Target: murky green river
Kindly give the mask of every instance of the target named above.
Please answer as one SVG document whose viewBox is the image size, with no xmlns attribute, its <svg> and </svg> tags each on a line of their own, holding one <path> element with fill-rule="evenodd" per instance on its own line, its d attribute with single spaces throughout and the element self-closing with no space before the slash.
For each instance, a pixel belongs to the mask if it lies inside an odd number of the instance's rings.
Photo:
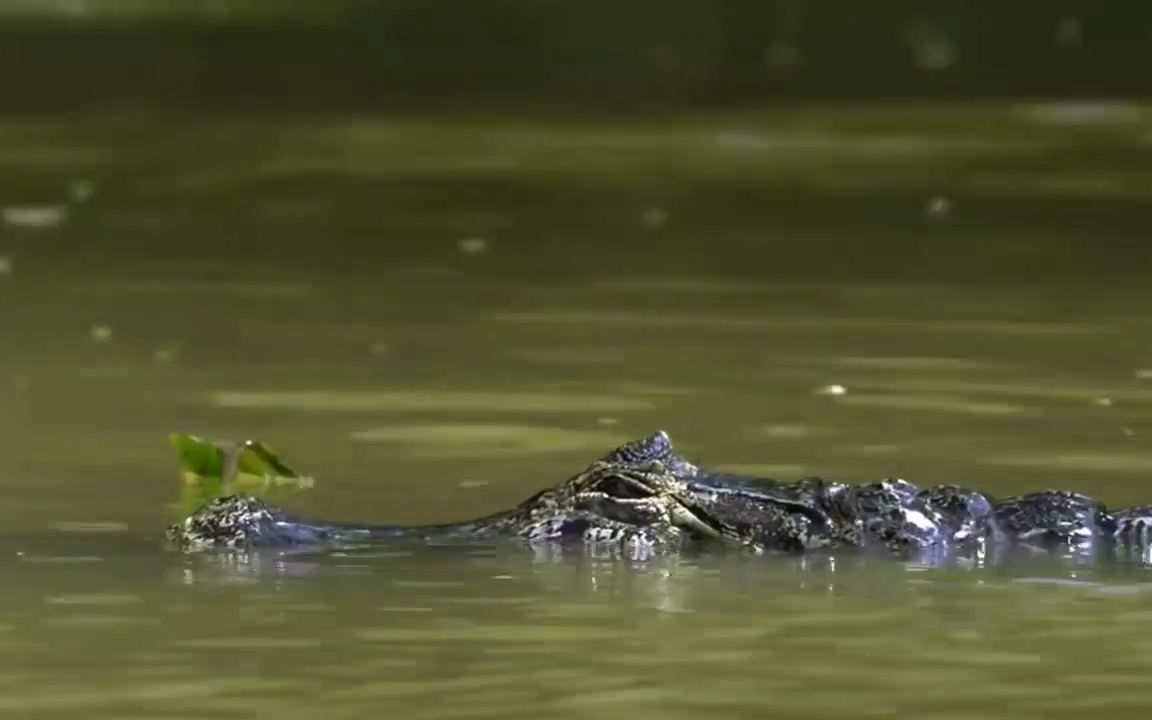
<svg viewBox="0 0 1152 720">
<path fill-rule="evenodd" d="M 0 129 L 0 703 L 0 717 L 218 718 L 407 717 L 1068 717 L 1152 708 L 1152 576 L 1142 567 L 1085 568 L 1053 559 L 999 568 L 942 570 L 855 559 L 692 558 L 635 564 L 495 550 L 386 548 L 294 557 L 185 557 L 164 549 L 159 533 L 178 513 L 178 469 L 164 438 L 171 431 L 265 440 L 318 480 L 293 506 L 322 516 L 410 523 L 456 520 L 505 507 L 575 471 L 616 443 L 663 427 L 700 463 L 791 479 L 810 472 L 859 482 L 894 475 L 927 484 L 958 481 L 1000 494 L 1054 486 L 1079 489 L 1114 504 L 1152 501 L 1152 297 L 1147 293 L 1152 111 L 1138 106 L 992 106 L 809 110 L 634 122 L 350 117 L 91 117 L 9 120 Z"/>
</svg>

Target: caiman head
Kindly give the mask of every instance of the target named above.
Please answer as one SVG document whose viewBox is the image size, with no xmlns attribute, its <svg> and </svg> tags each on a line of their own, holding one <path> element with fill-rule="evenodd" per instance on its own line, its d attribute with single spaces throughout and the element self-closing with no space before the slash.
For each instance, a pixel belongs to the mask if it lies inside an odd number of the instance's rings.
<svg viewBox="0 0 1152 720">
<path fill-rule="evenodd" d="M 676 450 L 668 434 L 662 430 L 642 438 L 628 442 L 616 448 L 603 457 L 602 461 L 627 465 L 641 465 L 657 460 L 670 472 L 683 481 L 696 476 L 700 469 Z"/>
<path fill-rule="evenodd" d="M 709 512 L 688 493 L 678 470 L 657 459 L 630 464 L 601 459 L 563 485 L 557 494 L 558 501 L 570 503 L 572 508 L 583 513 L 590 513 L 606 521 L 641 527 L 674 529 L 690 538 L 745 545 L 751 545 L 735 528 Z"/>
<path fill-rule="evenodd" d="M 576 475 L 527 499 L 510 511 L 478 521 L 474 527 L 482 533 L 515 534 L 534 542 L 567 544 L 574 541 L 595 548 L 612 546 L 638 548 L 644 555 L 682 548 L 686 540 L 750 546 L 735 530 L 706 512 L 694 502 L 677 473 L 660 461 L 623 462 L 605 459 L 595 462 Z"/>
<path fill-rule="evenodd" d="M 827 546 L 833 542 L 834 524 L 818 499 L 826 491 L 821 480 L 786 485 L 771 479 L 726 474 L 700 468 L 678 452 L 667 433 L 661 431 L 627 443 L 613 450 L 598 464 L 601 474 L 640 475 L 634 482 L 645 485 L 650 492 L 664 498 L 663 503 L 679 510 L 682 528 L 698 537 L 720 539 L 762 549 L 799 550 Z M 616 495 L 620 488 L 613 486 Z"/>
<path fill-rule="evenodd" d="M 702 479 L 716 476 L 702 472 L 674 451 L 667 435 L 661 432 L 622 446 L 569 479 L 532 496 L 512 509 L 474 520 L 430 526 L 396 526 L 336 524 L 294 516 L 264 500 L 243 495 L 230 494 L 213 499 L 172 528 L 169 535 L 183 546 L 217 547 L 310 545 L 346 539 L 411 537 L 468 538 L 508 535 L 549 544 L 576 541 L 597 547 L 616 546 L 646 552 L 680 548 L 685 540 L 761 549 L 765 545 L 779 546 L 776 536 L 786 528 L 791 533 L 796 502 L 783 498 L 775 500 L 763 492 L 751 499 L 745 492 L 719 498 L 710 486 L 700 486 Z"/>
</svg>

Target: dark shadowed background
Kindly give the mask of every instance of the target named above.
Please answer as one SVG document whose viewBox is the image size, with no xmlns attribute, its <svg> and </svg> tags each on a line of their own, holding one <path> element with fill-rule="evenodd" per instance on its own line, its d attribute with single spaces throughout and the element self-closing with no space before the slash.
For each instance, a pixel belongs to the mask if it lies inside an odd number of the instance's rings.
<svg viewBox="0 0 1152 720">
<path fill-rule="evenodd" d="M 56 109 L 146 107 L 309 110 L 345 109 L 554 107 L 607 115 L 688 108 L 774 105 L 785 100 L 980 99 L 1065 95 L 1146 96 L 1152 10 L 1144 3 L 1022 0 L 1008 4 L 937 0 L 890 0 L 863 7 L 851 0 L 655 0 L 563 2 L 559 0 L 497 0 L 479 3 L 396 0 L 204 0 L 11 0 L 4 4 L 4 76 L 8 108 L 40 106 Z"/>
</svg>

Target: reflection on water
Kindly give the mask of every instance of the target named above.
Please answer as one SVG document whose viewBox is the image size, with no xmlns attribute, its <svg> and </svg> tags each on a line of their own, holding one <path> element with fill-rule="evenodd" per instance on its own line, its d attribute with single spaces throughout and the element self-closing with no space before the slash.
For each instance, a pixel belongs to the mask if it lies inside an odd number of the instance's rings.
<svg viewBox="0 0 1152 720">
<path fill-rule="evenodd" d="M 1087 324 L 1006 322 L 994 320 L 968 321 L 945 321 L 935 320 L 909 321 L 902 318 L 876 318 L 858 319 L 790 317 L 782 318 L 645 314 L 602 312 L 531 312 L 507 312 L 494 314 L 492 319 L 499 322 L 520 323 L 538 323 L 550 326 L 583 323 L 598 325 L 616 325 L 676 328 L 690 331 L 727 330 L 809 330 L 817 332 L 869 329 L 881 329 L 925 333 L 950 332 L 983 334 L 1032 335 L 1095 334 L 1109 330 Z"/>
<path fill-rule="evenodd" d="M 67 207 L 54 226 L 9 222 L 0 238 L 0 522 L 0 715 L 19 717 L 337 717 L 621 717 L 781 716 L 1062 717 L 1149 707 L 1148 569 L 1062 557 L 996 558 L 942 567 L 857 557 L 684 557 L 643 562 L 476 547 L 359 547 L 324 553 L 182 557 L 161 549 L 160 532 L 174 515 L 179 476 L 164 437 L 171 431 L 264 439 L 319 479 L 313 492 L 292 502 L 320 516 L 419 524 L 463 519 L 506 507 L 570 474 L 621 440 L 664 428 L 702 464 L 793 478 L 810 473 L 856 482 L 898 475 L 921 484 L 960 482 L 1000 495 L 1048 487 L 1082 490 L 1113 506 L 1152 502 L 1148 311 L 1142 273 L 1147 169 L 1127 161 L 1124 188 L 1075 182 L 1137 155 L 1150 130 L 1142 113 L 1123 125 L 1066 127 L 1010 109 L 948 109 L 901 115 L 798 112 L 701 120 L 694 125 L 546 126 L 325 119 L 43 122 L 6 123 L 1 155 L 3 207 Z M 79 180 L 98 190 L 79 201 L 68 192 Z"/>
<path fill-rule="evenodd" d="M 184 557 L 138 548 L 101 555 L 99 565 L 58 571 L 7 560 L 0 568 L 8 594 L 0 654 L 23 671 L 8 674 L 0 708 L 15 715 L 94 709 L 107 717 L 179 711 L 193 717 L 258 709 L 303 718 L 315 702 L 342 717 L 398 709 L 422 717 L 507 715 L 511 711 L 581 717 L 629 712 L 687 717 L 740 710 L 834 716 L 897 712 L 954 718 L 955 703 L 965 703 L 985 717 L 1076 717 L 1087 708 L 1138 708 L 1144 700 L 1152 646 L 1146 638 L 1150 584 L 1135 568 L 1069 565 L 1054 558 L 1018 563 L 1007 569 L 940 570 L 865 558 L 665 558 L 644 562 L 537 557 L 507 549 L 413 549 L 389 553 L 378 548 L 306 556 L 237 554 Z M 54 540 L 38 536 L 25 542 L 50 556 Z"/>
</svg>

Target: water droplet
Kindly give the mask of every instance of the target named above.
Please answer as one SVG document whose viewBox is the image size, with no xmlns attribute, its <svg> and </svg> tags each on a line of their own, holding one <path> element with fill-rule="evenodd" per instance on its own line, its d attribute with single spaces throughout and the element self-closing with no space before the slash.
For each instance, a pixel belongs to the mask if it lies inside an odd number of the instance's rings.
<svg viewBox="0 0 1152 720">
<path fill-rule="evenodd" d="M 766 64 L 776 67 L 791 67 L 799 64 L 801 60 L 799 50 L 797 46 L 791 43 L 784 41 L 779 41 L 769 44 L 765 50 L 764 57 Z"/>
<path fill-rule="evenodd" d="M 842 384 L 829 384 L 818 389 L 817 394 L 832 396 L 841 396 L 847 394 L 847 389 Z"/>
<path fill-rule="evenodd" d="M 154 358 L 157 362 L 166 363 L 170 363 L 177 359 L 180 352 L 180 346 L 177 344 L 170 344 L 157 349 L 154 353 Z"/>
<path fill-rule="evenodd" d="M 949 198 L 942 196 L 934 196 L 927 201 L 925 208 L 925 214 L 932 219 L 944 219 L 950 216 L 952 211 L 952 204 Z"/>
<path fill-rule="evenodd" d="M 1054 41 L 1058 46 L 1067 47 L 1078 47 L 1083 44 L 1083 25 L 1080 19 L 1076 17 L 1063 17 L 1058 21 L 1054 36 Z"/>
<path fill-rule="evenodd" d="M 642 213 L 642 223 L 647 229 L 656 230 L 665 227 L 669 220 L 669 216 L 666 210 L 659 208 L 649 208 Z"/>
<path fill-rule="evenodd" d="M 110 342 L 112 338 L 112 327 L 105 325 L 94 325 L 89 332 L 90 337 L 94 342 L 102 344 Z"/>
<path fill-rule="evenodd" d="M 490 248 L 490 244 L 488 240 L 482 237 L 476 236 L 472 236 L 461 239 L 457 244 L 458 248 L 463 254 L 470 255 L 476 255 L 486 253 Z"/>
<path fill-rule="evenodd" d="M 372 342 L 369 348 L 370 353 L 376 356 L 384 356 L 389 354 L 390 348 L 388 344 L 382 341 Z"/>
<path fill-rule="evenodd" d="M 914 64 L 922 70 L 935 71 L 946 69 L 956 64 L 958 60 L 958 53 L 955 43 L 949 35 L 939 28 L 927 23 L 914 23 L 905 33 L 905 42 L 912 52 Z"/>
<path fill-rule="evenodd" d="M 90 199 L 95 193 L 95 185 L 92 181 L 85 179 L 78 179 L 71 182 L 68 187 L 67 195 L 69 200 L 74 203 L 83 203 Z"/>
</svg>

